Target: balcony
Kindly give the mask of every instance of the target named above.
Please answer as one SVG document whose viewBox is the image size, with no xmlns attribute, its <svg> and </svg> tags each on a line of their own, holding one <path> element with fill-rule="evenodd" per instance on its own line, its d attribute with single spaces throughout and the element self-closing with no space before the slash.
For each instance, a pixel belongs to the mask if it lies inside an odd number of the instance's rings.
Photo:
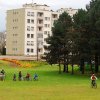
<svg viewBox="0 0 100 100">
<path fill-rule="evenodd" d="M 39 33 L 43 33 L 43 27 L 42 26 L 38 26 L 37 29 L 38 34 Z"/>
<path fill-rule="evenodd" d="M 57 20 L 58 19 L 58 15 L 56 14 L 52 14 L 52 18 L 53 20 Z"/>
<path fill-rule="evenodd" d="M 37 15 L 37 16 L 39 19 L 43 19 L 43 13 L 42 12 L 38 12 Z"/>
<path fill-rule="evenodd" d="M 38 27 L 39 26 L 43 26 L 43 20 L 41 19 L 40 18 L 37 22 Z"/>
</svg>

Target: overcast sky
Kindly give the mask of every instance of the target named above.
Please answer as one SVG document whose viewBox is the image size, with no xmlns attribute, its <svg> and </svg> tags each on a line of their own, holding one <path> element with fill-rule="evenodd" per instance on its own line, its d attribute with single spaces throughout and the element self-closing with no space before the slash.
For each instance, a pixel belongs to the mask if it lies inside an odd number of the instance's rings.
<svg viewBox="0 0 100 100">
<path fill-rule="evenodd" d="M 41 4 L 48 4 L 46 5 L 50 6 L 51 9 L 56 10 L 62 8 L 69 8 L 69 7 L 78 9 L 81 8 L 85 9 L 86 4 L 90 4 L 88 3 L 92 0 L 0 0 L 0 31 L 2 31 L 6 30 L 6 12 L 8 9 L 12 9 L 22 7 L 23 4 L 28 3 L 32 3 L 30 2 Z"/>
</svg>

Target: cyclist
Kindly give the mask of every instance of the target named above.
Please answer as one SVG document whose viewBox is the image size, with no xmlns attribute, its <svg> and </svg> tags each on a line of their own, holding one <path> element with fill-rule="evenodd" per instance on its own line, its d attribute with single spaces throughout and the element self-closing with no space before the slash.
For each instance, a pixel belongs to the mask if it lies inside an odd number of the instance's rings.
<svg viewBox="0 0 100 100">
<path fill-rule="evenodd" d="M 38 80 L 38 76 L 35 72 L 34 76 L 34 80 Z"/>
<path fill-rule="evenodd" d="M 98 78 L 94 75 L 96 74 L 92 74 L 91 78 L 93 86 L 94 84 L 97 79 Z"/>
</svg>

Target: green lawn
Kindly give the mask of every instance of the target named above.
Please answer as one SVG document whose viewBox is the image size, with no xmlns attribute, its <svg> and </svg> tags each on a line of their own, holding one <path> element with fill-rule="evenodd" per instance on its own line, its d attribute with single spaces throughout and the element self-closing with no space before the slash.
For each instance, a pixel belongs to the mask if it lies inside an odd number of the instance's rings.
<svg viewBox="0 0 100 100">
<path fill-rule="evenodd" d="M 58 74 L 58 67 L 53 65 L 54 66 L 52 66 L 45 64 L 41 64 L 41 66 L 30 68 L 19 68 L 13 65 L 6 62 L 0 61 L 0 69 L 4 69 L 6 72 L 6 80 L 2 82 L 1 80 L 0 83 L 0 100 L 99 100 L 100 96 L 99 94 L 100 90 L 100 85 L 99 87 L 100 82 L 99 79 L 97 80 L 98 86 L 98 88 L 96 89 L 91 88 L 90 85 L 90 76 L 82 75 L 71 75 L 70 73 L 66 74 L 62 73 L 63 74 Z M 37 73 L 39 76 L 39 80 L 37 81 L 15 81 L 17 82 L 12 81 L 12 77 L 15 72 L 18 75 L 19 70 L 20 72 L 21 70 L 24 76 L 25 76 L 28 71 L 32 77 L 34 73 Z"/>
</svg>

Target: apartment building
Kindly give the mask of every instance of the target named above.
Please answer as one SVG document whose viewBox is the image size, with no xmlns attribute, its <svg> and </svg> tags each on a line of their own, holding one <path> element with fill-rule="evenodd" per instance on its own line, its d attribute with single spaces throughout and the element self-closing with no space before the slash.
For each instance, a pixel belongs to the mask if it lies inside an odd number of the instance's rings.
<svg viewBox="0 0 100 100">
<path fill-rule="evenodd" d="M 44 45 L 47 45 L 46 41 L 46 37 L 47 39 L 48 35 L 52 35 L 52 29 L 51 31 L 53 24 L 54 20 L 57 20 L 59 16 L 59 13 L 57 12 L 52 11 L 49 6 L 45 5 L 39 5 L 35 3 L 30 3 L 32 4 L 24 4 L 22 8 L 18 9 L 8 10 L 7 13 L 7 22 L 6 26 L 7 30 L 7 34 L 6 53 L 8 55 L 26 55 L 30 56 L 37 55 L 37 52 L 40 55 L 44 54 L 45 50 L 44 49 Z"/>
<path fill-rule="evenodd" d="M 6 54 L 9 55 L 21 55 L 32 56 L 41 55 L 45 53 L 44 45 L 49 45 L 46 42 L 46 38 L 50 35 L 52 35 L 52 29 L 54 21 L 58 19 L 60 13 L 61 15 L 65 10 L 70 15 L 72 16 L 78 11 L 71 8 L 62 8 L 56 11 L 54 11 L 50 10 L 50 7 L 44 4 L 45 5 L 40 5 L 35 3 L 31 3 L 29 4 L 24 4 L 22 8 L 9 10 L 7 12 L 7 22 L 6 27 L 7 31 L 6 42 Z"/>
<path fill-rule="evenodd" d="M 74 17 L 72 16 L 78 12 L 78 9 L 66 8 L 62 8 L 60 9 L 59 9 L 56 11 L 60 13 L 58 14 L 63 14 L 61 13 L 66 12 L 72 17 Z"/>
</svg>

